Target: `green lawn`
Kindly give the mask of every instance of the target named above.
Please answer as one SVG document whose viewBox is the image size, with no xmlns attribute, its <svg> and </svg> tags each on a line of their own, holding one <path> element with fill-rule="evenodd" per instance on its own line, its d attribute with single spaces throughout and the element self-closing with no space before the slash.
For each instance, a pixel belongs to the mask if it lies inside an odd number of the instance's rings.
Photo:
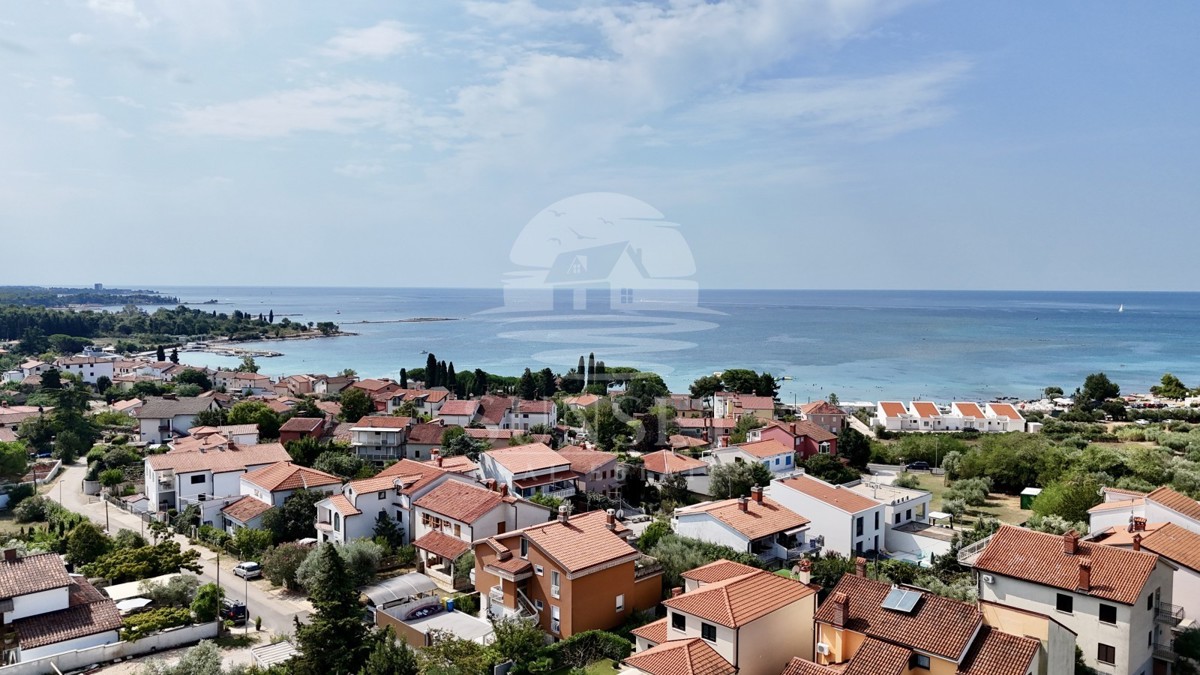
<svg viewBox="0 0 1200 675">
<path fill-rule="evenodd" d="M 588 675 L 613 675 L 619 672 L 617 663 L 609 659 L 604 659 L 590 664 L 583 670 Z M 565 675 L 570 672 L 571 668 L 562 668 L 551 672 L 549 675 Z"/>
<path fill-rule="evenodd" d="M 976 521 L 976 512 L 996 518 L 1002 522 L 1012 524 L 1020 524 L 1029 518 L 1030 512 L 1020 510 L 1019 497 L 993 493 L 989 497 L 987 504 L 982 507 L 972 507 L 968 515 L 958 521 L 955 525 L 964 525 L 968 527 Z M 919 488 L 931 492 L 933 496 L 932 509 L 941 511 L 943 494 L 951 487 L 943 481 L 944 476 L 936 476 L 928 473 L 918 472 Z"/>
<path fill-rule="evenodd" d="M 22 524 L 16 522 L 11 509 L 0 512 L 0 536 L 19 533 Z"/>
</svg>

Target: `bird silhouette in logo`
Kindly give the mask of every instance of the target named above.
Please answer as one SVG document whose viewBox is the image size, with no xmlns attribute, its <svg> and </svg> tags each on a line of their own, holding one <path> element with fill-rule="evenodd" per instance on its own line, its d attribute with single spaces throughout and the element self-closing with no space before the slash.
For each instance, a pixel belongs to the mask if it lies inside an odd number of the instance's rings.
<svg viewBox="0 0 1200 675">
<path fill-rule="evenodd" d="M 565 212 L 556 210 L 554 209 L 549 209 L 549 212 L 553 214 L 554 216 L 559 217 L 560 217 L 565 214 Z"/>
<path fill-rule="evenodd" d="M 562 242 L 560 238 L 554 237 L 552 237 L 547 240 L 554 242 L 560 246 L 562 245 Z"/>
<path fill-rule="evenodd" d="M 613 225 L 612 221 L 603 217 L 598 217 L 599 220 L 604 224 L 609 225 Z"/>
<path fill-rule="evenodd" d="M 574 229 L 570 227 L 566 228 L 578 239 L 583 240 L 595 240 L 597 237 L 585 236 L 580 234 Z"/>
</svg>

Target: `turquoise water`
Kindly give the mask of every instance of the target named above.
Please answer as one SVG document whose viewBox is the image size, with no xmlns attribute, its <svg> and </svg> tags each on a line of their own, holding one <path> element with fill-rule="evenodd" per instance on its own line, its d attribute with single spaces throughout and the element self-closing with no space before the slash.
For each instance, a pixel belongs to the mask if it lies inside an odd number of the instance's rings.
<svg viewBox="0 0 1200 675">
<path fill-rule="evenodd" d="M 792 378 L 783 384 L 781 399 L 803 401 L 836 393 L 844 401 L 888 398 L 987 399 L 1002 396 L 1035 397 L 1049 384 L 1073 391 L 1088 373 L 1104 370 L 1128 392 L 1145 390 L 1169 370 L 1193 386 L 1200 384 L 1200 293 L 849 291 L 700 291 L 699 307 L 646 312 L 501 311 L 505 298 L 499 289 L 173 288 L 158 289 L 192 303 L 217 298 L 219 311 L 275 312 L 277 321 L 287 314 L 294 321 L 336 321 L 357 336 L 301 341 L 258 343 L 286 356 L 259 360 L 264 374 L 335 372 L 348 367 L 365 376 L 397 376 L 400 368 L 424 366 L 426 349 L 455 364 L 458 370 L 478 367 L 501 374 L 519 374 L 523 368 L 550 366 L 561 372 L 575 365 L 579 354 L 593 351 L 609 365 L 634 365 L 661 373 L 673 389 L 682 390 L 696 377 L 729 367 L 746 367 Z M 189 352 L 183 360 L 199 365 L 233 366 L 236 360 Z M 444 317 L 454 321 L 419 323 L 358 323 L 416 317 Z"/>
</svg>

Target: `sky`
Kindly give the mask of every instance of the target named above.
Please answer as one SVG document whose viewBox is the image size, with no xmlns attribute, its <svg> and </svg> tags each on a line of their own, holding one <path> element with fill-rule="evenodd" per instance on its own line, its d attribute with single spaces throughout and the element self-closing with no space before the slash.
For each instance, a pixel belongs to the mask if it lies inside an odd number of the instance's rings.
<svg viewBox="0 0 1200 675">
<path fill-rule="evenodd" d="M 678 227 L 701 288 L 1199 290 L 1193 268 L 1200 245 L 1200 93 L 1194 69 L 1200 58 L 1200 3 L 1182 0 L 1157 3 L 855 0 L 667 1 L 654 2 L 441 0 L 326 2 L 282 0 L 0 0 L 0 284 L 415 286 L 492 287 L 521 267 L 514 246 L 525 226 L 576 194 L 613 193 L 636 200 Z M 609 219 L 600 214 L 585 233 L 603 238 Z"/>
</svg>

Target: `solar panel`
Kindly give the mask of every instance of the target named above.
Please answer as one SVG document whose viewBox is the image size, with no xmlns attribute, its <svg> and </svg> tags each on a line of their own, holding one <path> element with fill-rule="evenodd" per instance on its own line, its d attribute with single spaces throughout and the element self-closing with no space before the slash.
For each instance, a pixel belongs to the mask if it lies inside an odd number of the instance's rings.
<svg viewBox="0 0 1200 675">
<path fill-rule="evenodd" d="M 906 613 L 911 613 L 920 599 L 922 594 L 918 591 L 905 589 L 898 587 L 893 587 L 885 599 L 882 604 L 883 608 Z"/>
</svg>

